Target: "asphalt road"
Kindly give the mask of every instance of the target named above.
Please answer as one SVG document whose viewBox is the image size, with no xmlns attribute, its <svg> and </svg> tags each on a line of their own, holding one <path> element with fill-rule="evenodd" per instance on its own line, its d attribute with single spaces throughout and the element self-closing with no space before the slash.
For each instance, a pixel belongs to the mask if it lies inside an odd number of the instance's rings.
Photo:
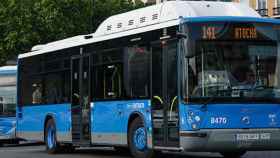
<svg viewBox="0 0 280 158">
<path fill-rule="evenodd" d="M 47 154 L 45 151 L 45 147 L 42 145 L 37 145 L 31 144 L 33 145 L 28 145 L 8 146 L 0 147 L 0 158 L 131 158 L 130 154 L 124 153 L 119 153 L 111 148 L 82 148 L 77 150 L 73 153 L 63 153 L 52 155 Z M 212 153 L 188 153 L 185 155 L 166 154 L 165 158 L 220 158 L 222 157 L 218 154 Z M 261 152 L 249 152 L 244 155 L 243 158 L 280 158 L 280 151 L 268 151 L 264 152 L 260 151 Z"/>
</svg>

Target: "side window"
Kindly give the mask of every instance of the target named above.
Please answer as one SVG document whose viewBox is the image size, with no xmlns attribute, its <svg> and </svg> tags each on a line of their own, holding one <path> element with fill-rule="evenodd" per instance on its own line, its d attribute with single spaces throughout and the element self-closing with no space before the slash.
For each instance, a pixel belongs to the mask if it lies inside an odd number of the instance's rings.
<svg viewBox="0 0 280 158">
<path fill-rule="evenodd" d="M 39 57 L 32 57 L 25 59 L 21 59 L 24 60 L 20 62 L 20 84 L 20 99 L 20 104 L 25 105 L 39 104 L 43 103 L 42 90 L 43 92 L 43 82 L 41 73 L 42 71 L 41 62 L 41 58 Z"/>
<path fill-rule="evenodd" d="M 63 55 L 52 54 L 48 54 L 48 56 L 43 56 L 27 58 L 20 62 L 20 86 L 19 84 L 20 92 L 20 100 L 19 104 L 23 105 L 42 104 L 57 104 L 69 102 L 70 90 L 70 60 L 64 58 Z"/>
<path fill-rule="evenodd" d="M 0 117 L 1 115 L 8 116 L 14 116 L 16 110 L 15 105 L 16 107 L 16 78 L 15 73 L 13 74 L 1 74 L 0 77 Z"/>
<path fill-rule="evenodd" d="M 46 74 L 44 78 L 45 82 L 44 87 L 44 94 L 43 98 L 44 98 L 46 104 L 56 104 L 69 102 L 69 94 L 70 90 L 69 88 L 70 82 L 69 77 L 70 79 L 70 71 L 61 71 L 59 72 Z"/>
<path fill-rule="evenodd" d="M 105 98 L 104 83 L 103 66 L 101 65 L 95 64 L 93 69 L 91 70 L 94 72 L 90 73 L 94 76 L 92 76 L 93 82 L 93 86 L 92 90 L 93 89 L 92 93 L 94 97 L 94 99 L 103 99 Z"/>
<path fill-rule="evenodd" d="M 100 51 L 94 54 L 93 57 L 93 69 L 92 78 L 94 79 L 93 84 L 93 93 L 94 99 L 98 100 L 107 99 L 117 99 L 124 98 L 125 96 L 124 90 L 123 71 L 123 49 L 111 49 L 113 50 L 105 51 Z"/>
<path fill-rule="evenodd" d="M 150 91 L 150 66 L 151 54 L 148 46 L 133 45 L 125 48 L 112 49 L 108 51 L 99 51 L 93 55 L 93 70 L 92 74 L 93 82 L 93 95 L 96 100 L 109 99 L 125 99 L 148 98 Z"/>
<path fill-rule="evenodd" d="M 126 50 L 125 59 L 126 67 L 126 71 L 125 69 L 127 75 L 126 78 L 125 87 L 127 95 L 131 98 L 145 98 L 149 97 L 150 88 L 150 56 L 151 54 L 147 47 L 134 45 L 136 46 L 128 47 Z"/>
<path fill-rule="evenodd" d="M 45 56 L 44 71 L 44 87 L 43 96 L 45 104 L 58 104 L 70 102 L 70 81 L 71 77 L 70 72 L 70 58 L 65 58 L 65 57 L 61 52 L 60 54 L 56 53 L 54 54 L 49 54 L 46 58 Z"/>
<path fill-rule="evenodd" d="M 122 96 L 122 84 L 123 80 L 122 75 L 123 77 L 122 68 L 122 64 L 113 64 L 111 65 L 107 65 L 104 67 L 104 71 L 103 73 L 104 77 L 104 81 L 105 99 L 121 98 Z"/>
</svg>

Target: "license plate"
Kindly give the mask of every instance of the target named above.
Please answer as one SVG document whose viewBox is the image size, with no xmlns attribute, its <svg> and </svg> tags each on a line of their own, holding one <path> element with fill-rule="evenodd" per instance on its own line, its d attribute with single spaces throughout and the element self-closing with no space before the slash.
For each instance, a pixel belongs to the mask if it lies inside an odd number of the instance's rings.
<svg viewBox="0 0 280 158">
<path fill-rule="evenodd" d="M 259 134 L 237 134 L 237 135 L 236 139 L 239 140 L 259 140 Z"/>
<path fill-rule="evenodd" d="M 271 136 L 271 133 L 249 133 L 251 134 L 245 133 L 247 134 L 243 133 L 245 134 L 237 134 L 236 136 L 236 140 L 242 141 L 255 140 L 270 140 Z"/>
</svg>

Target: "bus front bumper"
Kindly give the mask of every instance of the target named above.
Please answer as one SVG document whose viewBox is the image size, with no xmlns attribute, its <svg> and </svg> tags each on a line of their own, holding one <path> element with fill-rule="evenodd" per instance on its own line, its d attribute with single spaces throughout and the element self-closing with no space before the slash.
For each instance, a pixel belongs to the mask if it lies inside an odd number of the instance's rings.
<svg viewBox="0 0 280 158">
<path fill-rule="evenodd" d="M 245 150 L 249 151 L 264 150 L 280 150 L 280 129 L 206 129 L 208 130 L 188 131 L 180 131 L 180 144 L 184 151 L 198 151 L 213 152 Z"/>
<path fill-rule="evenodd" d="M 11 135 L 0 135 L 0 141 L 3 140 L 5 140 L 14 139 L 15 137 Z"/>
<path fill-rule="evenodd" d="M 8 132 L 2 133 L 4 132 L 0 132 L 0 141 L 9 140 L 17 138 L 16 137 L 15 128 L 11 128 Z"/>
</svg>

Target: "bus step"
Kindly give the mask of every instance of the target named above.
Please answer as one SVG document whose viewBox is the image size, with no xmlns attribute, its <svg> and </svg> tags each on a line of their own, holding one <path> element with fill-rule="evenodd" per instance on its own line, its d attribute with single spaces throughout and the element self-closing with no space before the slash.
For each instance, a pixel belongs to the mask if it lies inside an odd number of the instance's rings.
<svg viewBox="0 0 280 158">
<path fill-rule="evenodd" d="M 74 140 L 73 139 L 72 144 L 73 146 L 82 147 L 89 147 L 92 145 L 90 143 L 86 141 Z"/>
<path fill-rule="evenodd" d="M 179 147 L 174 147 L 160 146 L 154 146 L 154 149 L 157 150 L 171 151 L 175 152 L 179 152 L 183 151 L 183 148 Z"/>
<path fill-rule="evenodd" d="M 79 134 L 81 133 L 72 133 L 72 139 L 76 139 L 80 140 L 81 135 Z"/>
</svg>

